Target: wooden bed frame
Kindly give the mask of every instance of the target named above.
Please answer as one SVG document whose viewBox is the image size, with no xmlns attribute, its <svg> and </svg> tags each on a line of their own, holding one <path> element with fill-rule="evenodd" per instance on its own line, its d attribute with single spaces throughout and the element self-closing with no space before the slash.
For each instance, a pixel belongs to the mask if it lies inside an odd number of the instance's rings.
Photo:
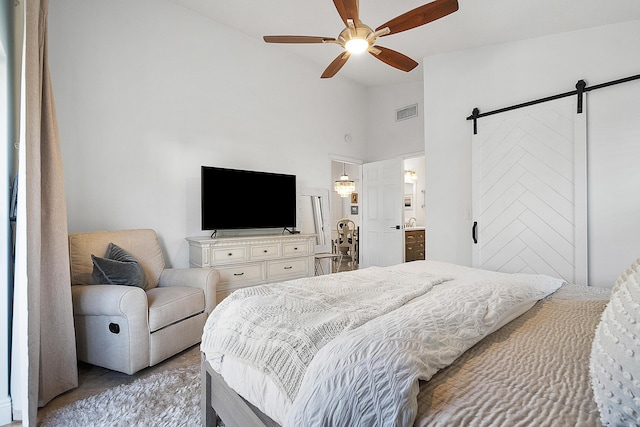
<svg viewBox="0 0 640 427">
<path fill-rule="evenodd" d="M 208 427 L 216 427 L 221 419 L 227 427 L 279 427 L 281 426 L 231 389 L 220 375 L 212 369 L 208 362 L 205 360 L 204 353 L 201 353 L 201 376 L 202 380 L 201 389 L 201 411 L 203 424 Z"/>
</svg>

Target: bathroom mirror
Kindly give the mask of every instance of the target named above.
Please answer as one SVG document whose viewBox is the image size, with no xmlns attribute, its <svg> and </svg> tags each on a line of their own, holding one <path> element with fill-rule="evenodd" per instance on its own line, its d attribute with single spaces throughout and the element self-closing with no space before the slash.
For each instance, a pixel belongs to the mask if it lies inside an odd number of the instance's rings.
<svg viewBox="0 0 640 427">
<path fill-rule="evenodd" d="M 416 202 L 416 198 L 415 183 L 409 183 L 405 182 L 404 187 L 404 211 L 405 223 L 407 223 L 410 217 L 415 217 Z"/>
</svg>

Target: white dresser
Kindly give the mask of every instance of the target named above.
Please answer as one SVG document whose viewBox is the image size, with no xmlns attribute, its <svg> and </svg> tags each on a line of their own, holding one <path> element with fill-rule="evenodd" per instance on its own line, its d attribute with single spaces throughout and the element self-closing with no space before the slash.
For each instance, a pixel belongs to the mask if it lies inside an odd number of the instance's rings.
<svg viewBox="0 0 640 427">
<path fill-rule="evenodd" d="M 186 239 L 189 243 L 189 262 L 191 268 L 215 267 L 220 273 L 220 279 L 217 290 L 217 303 L 235 290 L 249 286 L 311 276 L 314 274 L 314 248 L 316 236 L 312 234 L 295 234 L 293 235 L 273 235 L 263 236 L 211 238 L 207 237 L 191 237 Z"/>
</svg>

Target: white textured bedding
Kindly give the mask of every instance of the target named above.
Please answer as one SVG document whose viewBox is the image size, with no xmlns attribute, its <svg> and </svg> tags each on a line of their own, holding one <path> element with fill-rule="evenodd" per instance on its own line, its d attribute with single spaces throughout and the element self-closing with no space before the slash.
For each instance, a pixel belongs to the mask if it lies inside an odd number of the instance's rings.
<svg viewBox="0 0 640 427">
<path fill-rule="evenodd" d="M 401 301 L 404 292 L 411 294 L 404 304 L 382 304 L 376 299 L 374 305 L 380 306 L 379 315 L 360 318 L 360 324 L 336 332 L 333 339 L 315 347 L 314 356 L 300 369 L 299 386 L 287 388 L 276 374 L 279 370 L 248 356 L 244 347 L 226 352 L 220 345 L 229 335 L 229 322 L 233 323 L 242 305 L 252 304 L 250 297 L 242 303 L 239 295 L 220 305 L 208 320 L 203 337 L 202 350 L 210 364 L 232 388 L 281 425 L 326 425 L 337 419 L 340 425 L 412 425 L 417 409 L 418 380 L 427 380 L 436 372 L 449 364 L 478 341 L 527 310 L 538 300 L 558 289 L 564 282 L 547 276 L 497 273 L 430 261 L 417 261 L 380 270 L 367 269 L 322 277 L 340 281 L 348 287 L 366 277 L 385 277 L 376 284 L 386 292 L 397 288 L 386 282 L 397 274 L 412 286 L 402 292 L 390 293 L 389 301 Z M 233 326 L 235 337 L 254 347 L 266 335 L 262 330 L 256 336 L 255 324 L 244 329 Z M 283 284 L 256 287 L 250 294 L 260 291 L 259 305 L 265 305 L 264 293 Z M 284 288 L 307 285 L 324 280 L 303 279 L 285 283 Z M 292 325 L 280 325 L 279 338 Z M 295 321 L 298 326 L 303 322 L 299 318 Z M 315 346 L 307 344 L 305 351 Z"/>
</svg>

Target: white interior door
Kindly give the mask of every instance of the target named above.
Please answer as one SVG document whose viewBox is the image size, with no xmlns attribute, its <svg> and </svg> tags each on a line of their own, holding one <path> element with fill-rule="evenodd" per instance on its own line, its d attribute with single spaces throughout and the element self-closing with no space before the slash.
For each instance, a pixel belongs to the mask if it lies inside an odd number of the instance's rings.
<svg viewBox="0 0 640 427">
<path fill-rule="evenodd" d="M 576 115 L 575 97 L 570 97 L 483 118 L 478 122 L 478 134 L 472 138 L 473 213 L 477 243 L 473 244 L 473 266 L 496 271 L 540 273 L 562 278 L 572 283 L 587 284 L 586 195 L 586 111 Z"/>
<path fill-rule="evenodd" d="M 386 266 L 402 263 L 404 258 L 403 219 L 403 197 L 404 187 L 402 159 L 392 159 L 378 162 L 364 164 L 362 178 L 363 184 L 362 225 L 359 238 L 360 252 L 360 263 L 362 267 L 373 266 Z"/>
</svg>

